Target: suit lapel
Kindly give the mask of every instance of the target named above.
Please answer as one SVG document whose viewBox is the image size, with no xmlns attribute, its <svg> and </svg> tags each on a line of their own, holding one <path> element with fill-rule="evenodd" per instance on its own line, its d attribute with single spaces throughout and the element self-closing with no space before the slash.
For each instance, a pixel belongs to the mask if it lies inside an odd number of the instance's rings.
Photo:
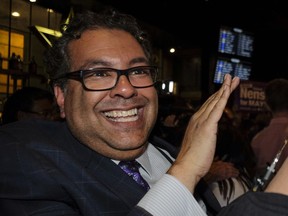
<svg viewBox="0 0 288 216">
<path fill-rule="evenodd" d="M 145 194 L 146 192 L 144 188 L 137 184 L 134 180 L 121 170 L 112 160 L 101 155 L 84 145 L 79 143 L 71 134 L 66 125 L 66 135 L 74 140 L 69 144 L 69 148 L 67 148 L 67 151 L 70 151 L 77 159 L 81 164 L 81 165 L 91 177 L 93 181 L 98 181 L 103 185 L 110 191 L 111 191 L 129 207 L 134 207 Z"/>
<path fill-rule="evenodd" d="M 122 201 L 126 203 L 127 206 L 134 207 L 145 194 L 146 193 L 144 189 L 134 181 L 134 180 L 121 170 L 121 168 L 109 159 L 102 156 L 96 153 L 95 153 L 91 159 L 91 164 L 90 162 L 88 168 L 93 174 L 95 179 L 107 187 L 111 191 L 119 197 Z"/>
</svg>

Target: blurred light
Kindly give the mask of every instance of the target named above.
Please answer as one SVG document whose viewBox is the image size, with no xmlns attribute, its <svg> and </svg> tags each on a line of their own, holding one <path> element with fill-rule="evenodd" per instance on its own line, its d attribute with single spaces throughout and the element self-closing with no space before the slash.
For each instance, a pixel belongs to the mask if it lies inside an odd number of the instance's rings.
<svg viewBox="0 0 288 216">
<path fill-rule="evenodd" d="M 37 1 L 35 0 L 30 0 L 31 3 L 32 1 L 32 3 Z"/>
<path fill-rule="evenodd" d="M 54 12 L 53 9 L 49 9 L 48 7 L 47 12 L 49 13 L 53 13 Z"/>
<path fill-rule="evenodd" d="M 158 89 L 161 91 L 159 93 L 163 95 L 168 95 L 175 94 L 176 96 L 177 92 L 177 82 L 174 81 L 165 80 L 161 81 L 161 88 L 160 85 L 157 87 L 162 89 Z"/>
<path fill-rule="evenodd" d="M 16 11 L 14 11 L 13 13 L 12 11 L 12 16 L 16 17 L 20 17 L 20 13 Z"/>
<path fill-rule="evenodd" d="M 175 82 L 171 81 L 169 83 L 169 93 L 173 93 L 174 87 L 174 83 Z"/>
<path fill-rule="evenodd" d="M 170 50 L 170 53 L 174 53 L 176 51 L 175 48 L 170 48 L 169 52 Z"/>
</svg>

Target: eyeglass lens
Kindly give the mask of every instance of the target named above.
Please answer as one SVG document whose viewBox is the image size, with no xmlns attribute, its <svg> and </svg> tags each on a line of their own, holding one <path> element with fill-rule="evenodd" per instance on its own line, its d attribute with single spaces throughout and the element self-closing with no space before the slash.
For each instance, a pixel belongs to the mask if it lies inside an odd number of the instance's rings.
<svg viewBox="0 0 288 216">
<path fill-rule="evenodd" d="M 156 72 L 157 74 L 156 68 L 152 67 L 140 67 L 136 68 L 132 68 L 125 70 L 121 70 L 102 68 L 97 68 L 93 70 L 89 71 L 83 71 L 83 83 L 87 89 L 96 90 L 107 89 L 112 88 L 116 85 L 118 80 L 121 75 L 125 75 L 128 79 L 132 86 L 141 88 L 142 87 L 146 87 L 150 86 L 154 84 L 156 80 Z"/>
</svg>

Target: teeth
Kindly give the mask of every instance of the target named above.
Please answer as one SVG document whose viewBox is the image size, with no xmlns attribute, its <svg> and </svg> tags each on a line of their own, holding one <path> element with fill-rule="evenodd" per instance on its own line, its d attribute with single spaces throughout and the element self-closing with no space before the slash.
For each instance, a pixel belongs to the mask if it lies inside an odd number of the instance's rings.
<svg viewBox="0 0 288 216">
<path fill-rule="evenodd" d="M 130 117 L 126 118 L 128 117 L 122 118 L 124 117 L 120 118 L 111 118 L 112 121 L 119 122 L 129 122 L 136 121 L 138 118 L 138 116 L 133 116 L 131 117 Z"/>
<path fill-rule="evenodd" d="M 137 113 L 137 109 L 135 108 L 130 110 L 124 111 L 112 111 L 103 113 L 108 117 L 112 119 L 111 120 L 118 122 L 122 122 L 135 121 L 138 119 Z"/>
</svg>

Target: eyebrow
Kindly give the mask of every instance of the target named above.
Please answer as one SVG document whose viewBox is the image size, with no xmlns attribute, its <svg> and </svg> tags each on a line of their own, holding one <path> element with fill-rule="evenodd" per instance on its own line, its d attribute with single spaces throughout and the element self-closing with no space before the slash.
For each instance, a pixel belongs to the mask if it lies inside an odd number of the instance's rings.
<svg viewBox="0 0 288 216">
<path fill-rule="evenodd" d="M 96 59 L 90 60 L 89 59 L 85 62 L 78 68 L 83 69 L 87 69 L 92 68 L 96 66 L 111 66 L 111 63 L 107 61 L 103 60 L 94 60 Z"/>
<path fill-rule="evenodd" d="M 144 63 L 148 64 L 149 63 L 147 59 L 143 57 L 137 57 L 139 58 L 135 58 L 131 60 L 129 64 L 132 65 L 136 63 Z"/>
<path fill-rule="evenodd" d="M 78 70 L 80 69 L 81 70 L 94 68 L 96 66 L 109 67 L 113 67 L 113 63 L 107 60 L 107 61 L 104 59 L 94 59 L 90 60 L 88 59 L 85 63 L 80 66 Z M 144 63 L 148 65 L 149 62 L 148 61 L 145 57 L 139 57 L 135 58 L 134 57 L 131 61 L 130 59 L 129 65 L 131 66 L 138 63 Z"/>
</svg>

